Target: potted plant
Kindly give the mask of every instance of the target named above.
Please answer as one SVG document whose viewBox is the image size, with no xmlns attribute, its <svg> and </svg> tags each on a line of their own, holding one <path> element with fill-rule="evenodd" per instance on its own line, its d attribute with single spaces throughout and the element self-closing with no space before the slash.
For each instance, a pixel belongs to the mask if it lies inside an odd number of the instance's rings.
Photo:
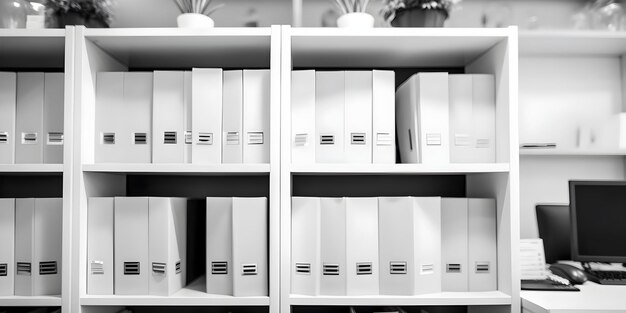
<svg viewBox="0 0 626 313">
<path fill-rule="evenodd" d="M 112 20 L 112 0 L 48 0 L 45 2 L 46 12 L 46 18 L 48 27 L 65 27 L 65 25 L 85 25 L 86 27 L 103 28 L 109 27 Z"/>
<path fill-rule="evenodd" d="M 199 28 L 214 27 L 214 21 L 209 16 L 224 5 L 222 4 L 211 7 L 212 0 L 174 0 L 181 13 L 177 18 L 177 26 L 183 28 Z"/>
<path fill-rule="evenodd" d="M 342 13 L 342 14 L 337 20 L 337 26 L 341 27 L 373 28 L 374 24 L 374 17 L 370 14 L 365 12 L 369 2 L 369 0 L 335 0 L 335 4 L 338 6 Z"/>
<path fill-rule="evenodd" d="M 383 8 L 381 12 L 385 20 L 389 22 L 392 26 L 399 27 L 442 27 L 444 22 L 448 17 L 452 7 L 462 0 L 383 0 Z"/>
</svg>

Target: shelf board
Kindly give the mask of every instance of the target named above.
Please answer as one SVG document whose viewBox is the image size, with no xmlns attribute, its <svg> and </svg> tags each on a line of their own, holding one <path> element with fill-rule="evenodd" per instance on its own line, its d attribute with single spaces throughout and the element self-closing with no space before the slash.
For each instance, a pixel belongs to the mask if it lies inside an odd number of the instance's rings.
<svg viewBox="0 0 626 313">
<path fill-rule="evenodd" d="M 492 291 L 490 292 L 446 292 L 413 296 L 315 296 L 290 295 L 289 299 L 290 305 L 324 305 L 349 306 L 354 305 L 377 306 L 397 306 L 430 305 L 508 305 L 512 303 L 510 296 L 499 291 Z"/>
<path fill-rule="evenodd" d="M 9 174 L 61 174 L 63 171 L 63 164 L 0 164 L 0 173 Z"/>
<path fill-rule="evenodd" d="M 0 67 L 6 69 L 14 69 L 18 70 L 23 68 L 48 70 L 57 69 L 62 70 L 64 66 L 65 33 L 65 29 L 0 29 L 0 61 Z"/>
<path fill-rule="evenodd" d="M 126 28 L 104 29 L 84 29 L 85 37 L 115 58 L 130 68 L 141 69 L 160 69 L 206 67 L 235 68 L 269 68 L 270 60 L 270 28 L 218 28 L 194 29 L 170 28 Z"/>
<path fill-rule="evenodd" d="M 322 164 L 300 165 L 291 165 L 291 172 L 294 174 L 317 175 L 325 175 L 329 174 L 334 175 L 400 175 L 425 174 L 454 174 L 477 173 L 504 173 L 509 172 L 510 168 L 509 163 L 494 163 L 486 164 L 479 163 L 475 164 Z"/>
<path fill-rule="evenodd" d="M 366 29 L 332 28 L 291 28 L 292 67 L 325 67 L 360 68 L 385 67 L 389 68 L 404 67 L 463 67 L 498 43 L 506 39 L 514 33 L 511 29 L 503 28 L 381 28 Z"/>
<path fill-rule="evenodd" d="M 56 307 L 62 305 L 62 301 L 61 296 L 0 296 L 0 307 Z"/>
<path fill-rule="evenodd" d="M 269 297 L 238 297 L 208 294 L 205 292 L 206 284 L 205 276 L 197 279 L 187 286 L 171 296 L 131 296 L 109 295 L 86 295 L 81 297 L 80 304 L 84 306 L 269 306 Z"/>
<path fill-rule="evenodd" d="M 233 175 L 260 175 L 269 173 L 270 169 L 270 164 L 212 164 L 208 165 L 192 164 L 89 164 L 83 166 L 83 172 L 90 172 L 124 173 L 131 174 L 152 174 L 161 175 L 165 174 L 178 175 L 220 175 L 224 174 Z"/>
<path fill-rule="evenodd" d="M 626 32 L 620 32 L 600 31 L 586 30 L 549 30 L 544 31 L 519 31 L 519 52 L 521 56 L 544 55 L 565 56 L 581 56 L 585 55 L 606 56 L 618 56 L 626 53 Z"/>
<path fill-rule="evenodd" d="M 579 149 L 575 148 L 571 149 L 560 149 L 520 149 L 520 155 L 523 156 L 626 156 L 626 150 L 612 149 Z"/>
</svg>

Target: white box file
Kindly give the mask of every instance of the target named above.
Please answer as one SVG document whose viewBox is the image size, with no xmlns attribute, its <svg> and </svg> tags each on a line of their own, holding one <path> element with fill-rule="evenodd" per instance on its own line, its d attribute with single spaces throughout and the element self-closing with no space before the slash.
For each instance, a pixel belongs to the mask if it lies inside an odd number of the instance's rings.
<svg viewBox="0 0 626 313">
<path fill-rule="evenodd" d="M 8 198 L 6 199 L 0 199 L 0 237 L 4 239 L 0 243 L 0 296 L 10 296 L 14 295 L 15 263 L 15 221 L 15 199 Z"/>
<path fill-rule="evenodd" d="M 378 226 L 378 198 L 373 197 L 359 198 L 350 198 L 345 198 L 346 216 L 346 257 L 347 295 L 379 295 L 379 271 Z"/>
<path fill-rule="evenodd" d="M 61 198 L 34 198 L 35 204 L 33 246 L 33 296 L 52 295 L 61 295 L 62 279 L 61 271 L 62 267 L 62 227 L 63 203 Z"/>
<path fill-rule="evenodd" d="M 232 261 L 233 247 L 233 219 L 232 215 L 233 205 L 232 197 L 210 197 L 206 199 L 206 254 L 207 270 L 206 289 L 208 294 L 233 295 L 233 265 Z"/>
<path fill-rule="evenodd" d="M 124 72 L 124 97 L 123 102 L 122 115 L 115 118 L 116 123 L 120 123 L 119 149 L 117 153 L 124 154 L 124 162 L 129 163 L 152 163 L 152 133 L 153 75 L 151 72 Z M 116 137 L 116 145 L 118 138 Z"/>
<path fill-rule="evenodd" d="M 468 259 L 469 265 L 469 291 L 490 291 L 497 290 L 497 255 L 496 220 L 496 204 L 494 199 L 476 199 L 470 198 L 468 201 L 468 251 L 469 255 Z"/>
<path fill-rule="evenodd" d="M 116 295 L 148 295 L 151 270 L 149 264 L 149 198 L 145 197 L 115 197 L 114 210 L 114 286 Z"/>
<path fill-rule="evenodd" d="M 42 141 L 43 151 L 43 163 L 50 164 L 63 164 L 64 130 L 64 73 L 44 73 L 44 96 Z"/>
<path fill-rule="evenodd" d="M 222 143 L 221 139 L 222 125 L 222 92 L 223 84 L 222 69 L 214 68 L 192 68 L 192 128 L 193 140 L 192 155 L 192 163 L 197 164 L 217 164 L 222 163 Z"/>
<path fill-rule="evenodd" d="M 184 163 L 188 164 L 192 163 L 192 150 L 193 146 L 192 123 L 192 71 L 184 71 L 184 100 L 183 98 L 184 111 Z"/>
<path fill-rule="evenodd" d="M 292 164 L 314 164 L 316 155 L 315 148 L 317 143 L 315 129 L 316 131 L 315 110 L 316 100 L 315 95 L 316 85 L 315 70 L 300 70 L 291 72 L 291 160 Z"/>
<path fill-rule="evenodd" d="M 16 94 L 17 90 L 16 79 L 16 73 L 4 72 L 0 72 L 0 164 L 15 164 L 15 153 L 16 137 L 15 133 L 16 113 Z"/>
<path fill-rule="evenodd" d="M 346 202 L 344 198 L 321 198 L 321 218 L 320 222 L 321 226 L 320 235 L 320 256 L 322 268 L 320 283 L 320 295 L 345 296 L 347 293 L 347 275 L 346 252 Z"/>
<path fill-rule="evenodd" d="M 87 294 L 94 295 L 114 295 L 114 260 L 113 256 L 114 248 L 114 197 L 89 197 L 88 202 L 87 227 Z"/>
<path fill-rule="evenodd" d="M 125 153 L 121 153 L 120 142 L 122 135 L 121 133 L 122 129 L 118 118 L 124 114 L 124 72 L 97 72 L 96 78 L 95 129 L 95 153 L 94 155 L 96 163 L 118 163 L 125 162 Z"/>
<path fill-rule="evenodd" d="M 268 257 L 268 221 L 267 198 L 263 197 L 245 198 L 234 197 L 232 200 L 233 205 L 232 214 L 232 219 L 233 223 L 232 230 L 233 254 L 232 258 L 233 262 L 233 295 L 237 297 L 240 296 L 268 296 L 269 292 Z"/>
<path fill-rule="evenodd" d="M 314 197 L 292 197 L 291 246 L 291 293 L 295 294 L 315 296 L 320 294 L 320 280 L 321 274 L 320 249 L 321 227 L 320 223 L 321 215 L 321 203 L 320 198 Z"/>
<path fill-rule="evenodd" d="M 223 117 L 222 121 L 223 125 L 222 140 L 222 159 L 223 163 L 243 163 L 243 83 L 243 70 L 223 71 Z"/>
<path fill-rule="evenodd" d="M 372 73 L 372 133 L 372 163 L 392 164 L 396 163 L 395 124 L 395 72 L 386 70 L 374 70 Z"/>
<path fill-rule="evenodd" d="M 16 123 L 15 122 L 16 132 L 15 163 L 26 164 L 43 164 L 43 133 L 44 79 L 44 73 L 38 72 L 21 72 L 17 74 L 17 92 Z"/>
<path fill-rule="evenodd" d="M 469 270 L 468 263 L 468 198 L 442 198 L 441 203 L 442 231 L 441 230 L 442 242 L 441 246 L 442 252 L 442 291 L 456 291 L 460 292 L 469 291 L 468 274 Z"/>
<path fill-rule="evenodd" d="M 34 282 L 33 283 L 34 272 L 38 266 L 34 262 L 34 230 L 35 201 L 32 197 L 25 199 L 15 199 L 15 268 L 14 291 L 16 296 L 33 296 Z"/>
<path fill-rule="evenodd" d="M 345 114 L 344 127 L 345 161 L 348 163 L 361 163 L 368 164 L 372 163 L 372 130 L 373 126 L 372 115 L 372 92 L 373 88 L 372 75 L 372 71 L 346 71 L 344 84 L 345 88 Z"/>
<path fill-rule="evenodd" d="M 345 159 L 344 133 L 345 99 L 345 91 L 344 87 L 345 77 L 344 71 L 327 71 L 329 72 L 316 71 L 315 98 L 315 132 L 316 136 L 315 140 L 316 148 L 315 146 L 316 163 L 343 163 Z"/>
<path fill-rule="evenodd" d="M 243 70 L 243 130 L 244 134 L 243 157 L 243 163 L 269 163 L 270 159 L 270 70 Z"/>
<path fill-rule="evenodd" d="M 185 136 L 184 119 L 185 121 L 184 92 L 184 72 L 180 71 L 154 71 L 153 84 L 152 138 L 152 163 L 184 163 Z"/>
</svg>

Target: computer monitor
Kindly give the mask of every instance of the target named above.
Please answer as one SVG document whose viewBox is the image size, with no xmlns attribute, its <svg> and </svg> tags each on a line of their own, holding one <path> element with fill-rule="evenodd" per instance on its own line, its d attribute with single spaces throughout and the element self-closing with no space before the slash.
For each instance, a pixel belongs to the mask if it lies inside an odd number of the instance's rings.
<svg viewBox="0 0 626 313">
<path fill-rule="evenodd" d="M 538 204 L 536 207 L 536 214 L 538 227 L 539 237 L 543 240 L 546 262 L 550 264 L 562 260 L 571 260 L 570 219 L 569 205 Z"/>
<path fill-rule="evenodd" d="M 572 238 L 571 252 L 573 260 L 587 262 L 626 262 L 626 212 L 626 181 L 569 181 L 571 230 Z"/>
</svg>

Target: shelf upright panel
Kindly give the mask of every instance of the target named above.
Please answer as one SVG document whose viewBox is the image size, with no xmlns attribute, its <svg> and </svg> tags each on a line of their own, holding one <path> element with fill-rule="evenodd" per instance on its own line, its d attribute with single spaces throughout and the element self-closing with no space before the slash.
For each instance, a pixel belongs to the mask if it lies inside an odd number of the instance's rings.
<svg viewBox="0 0 626 313">
<path fill-rule="evenodd" d="M 491 29 L 376 28 L 366 30 L 307 28 L 294 28 L 283 26 L 282 38 L 281 129 L 281 312 L 292 312 L 294 306 L 351 305 L 404 305 L 408 306 L 427 305 L 467 305 L 475 311 L 488 307 L 495 312 L 520 312 L 519 277 L 517 270 L 517 242 L 519 238 L 518 180 L 519 165 L 517 131 L 517 28 Z M 496 197 L 498 209 L 497 225 L 499 238 L 498 290 L 487 294 L 473 292 L 463 293 L 446 293 L 409 297 L 375 296 L 350 297 L 304 296 L 291 294 L 291 198 L 295 191 L 309 193 L 293 186 L 306 180 L 306 187 L 325 179 L 328 183 L 338 179 L 342 182 L 354 182 L 363 177 L 363 184 L 373 183 L 379 175 L 386 182 L 412 177 L 416 178 L 441 177 L 453 181 L 460 176 L 467 186 L 461 192 L 469 197 Z M 496 129 L 497 137 L 496 164 L 458 164 L 438 165 L 416 164 L 376 164 L 368 165 L 346 164 L 291 164 L 291 70 L 296 69 L 391 69 L 406 76 L 407 71 L 417 72 L 428 67 L 449 68 L 467 73 L 493 73 L 496 80 Z M 336 197 L 340 192 L 329 191 Z M 346 188 L 353 194 L 355 188 Z"/>
<path fill-rule="evenodd" d="M 278 214 L 280 127 L 278 121 L 279 107 L 280 57 L 280 26 L 260 28 L 223 28 L 201 29 L 154 28 L 132 29 L 89 29 L 77 26 L 76 37 L 76 107 L 73 118 L 76 133 L 81 135 L 75 137 L 73 197 L 73 241 L 72 258 L 79 274 L 72 278 L 72 312 L 106 312 L 127 306 L 153 305 L 158 306 L 257 306 L 269 308 L 269 312 L 278 312 L 278 255 L 279 251 Z M 261 181 L 263 185 L 258 187 L 269 199 L 269 247 L 270 293 L 268 297 L 243 298 L 219 296 L 204 294 L 199 286 L 188 286 L 171 297 L 117 296 L 100 296 L 87 294 L 86 273 L 87 198 L 98 196 L 134 196 L 152 192 L 165 193 L 163 186 L 170 180 L 189 184 L 200 181 L 203 186 L 219 184 L 220 179 L 228 179 L 225 185 L 237 189 L 237 180 L 246 182 L 243 191 L 233 190 L 232 195 L 251 193 L 255 183 Z M 270 103 L 270 162 L 265 164 L 119 164 L 95 162 L 95 80 L 97 71 L 114 71 L 189 70 L 202 67 L 207 68 L 213 67 L 229 69 L 270 69 Z M 175 186 L 176 194 L 185 193 L 185 186 Z M 198 197 L 200 187 L 196 186 L 192 191 L 194 197 Z M 219 187 L 217 193 L 226 193 L 224 185 Z M 137 185 L 149 185 L 143 189 Z"/>
</svg>

